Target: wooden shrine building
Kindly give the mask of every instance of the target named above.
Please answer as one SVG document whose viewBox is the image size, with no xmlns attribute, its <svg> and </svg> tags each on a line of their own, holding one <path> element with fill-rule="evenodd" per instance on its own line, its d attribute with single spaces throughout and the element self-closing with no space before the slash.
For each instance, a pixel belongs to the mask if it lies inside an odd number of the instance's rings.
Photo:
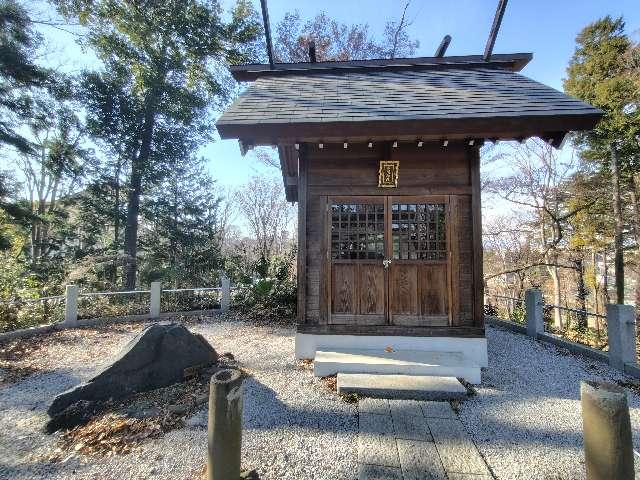
<svg viewBox="0 0 640 480">
<path fill-rule="evenodd" d="M 238 138 L 244 150 L 260 145 L 277 145 L 287 199 L 298 204 L 298 319 L 296 349 L 297 357 L 313 357 L 319 349 L 403 349 L 443 352 L 461 352 L 479 366 L 486 366 L 486 340 L 484 336 L 480 167 L 479 150 L 485 141 L 522 140 L 536 135 L 557 148 L 569 131 L 593 129 L 603 112 L 518 73 L 532 58 L 531 54 L 493 55 L 487 62 L 481 55 L 316 63 L 232 66 L 230 71 L 236 80 L 252 82 L 216 123 L 222 138 Z"/>
</svg>

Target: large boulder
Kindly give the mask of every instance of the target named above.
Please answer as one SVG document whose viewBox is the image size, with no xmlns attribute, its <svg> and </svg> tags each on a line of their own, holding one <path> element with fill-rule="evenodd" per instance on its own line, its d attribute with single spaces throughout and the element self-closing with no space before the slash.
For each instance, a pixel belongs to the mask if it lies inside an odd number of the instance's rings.
<svg viewBox="0 0 640 480">
<path fill-rule="evenodd" d="M 121 398 L 136 392 L 146 391 L 166 386 L 184 380 L 185 370 L 190 367 L 207 366 L 217 361 L 218 356 L 215 350 L 201 335 L 192 333 L 182 325 L 173 324 L 154 324 L 144 329 L 130 341 L 113 363 L 87 382 L 76 386 L 56 396 L 47 412 L 53 418 L 72 404 L 82 400 L 94 402 L 111 398 Z"/>
</svg>

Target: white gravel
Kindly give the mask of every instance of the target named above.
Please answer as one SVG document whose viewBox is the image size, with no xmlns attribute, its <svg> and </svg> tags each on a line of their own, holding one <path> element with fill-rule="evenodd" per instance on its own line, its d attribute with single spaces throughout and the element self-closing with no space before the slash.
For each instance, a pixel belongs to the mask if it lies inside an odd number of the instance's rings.
<svg viewBox="0 0 640 480">
<path fill-rule="evenodd" d="M 568 354 L 552 346 L 534 342 L 524 336 L 488 326 L 489 367 L 483 374 L 483 383 L 478 389 L 478 395 L 462 404 L 460 417 L 497 479 L 584 479 L 579 388 L 580 379 L 616 380 L 624 378 L 599 362 Z M 202 334 L 221 352 L 230 351 L 253 375 L 246 383 L 243 444 L 243 466 L 258 469 L 262 479 L 356 479 L 357 416 L 355 407 L 341 401 L 307 370 L 301 369 L 294 360 L 294 334 L 292 329 L 260 327 L 240 322 L 210 322 L 188 326 Z M 0 479 L 188 479 L 197 478 L 205 460 L 206 432 L 202 427 L 176 429 L 161 438 L 146 441 L 139 452 L 107 458 L 93 457 L 75 457 L 63 463 L 51 463 L 38 459 L 53 447 L 56 439 L 41 432 L 47 404 L 55 394 L 89 377 L 110 360 L 135 333 L 128 328 L 89 331 L 71 330 L 58 333 L 36 353 L 41 371 L 18 382 L 0 388 Z M 636 450 L 640 445 L 640 397 L 628 391 Z"/>
<path fill-rule="evenodd" d="M 556 479 L 569 480 L 585 478 L 580 397 L 580 380 L 601 380 L 614 381 L 625 378 L 603 363 L 570 354 L 553 346 L 533 341 L 529 337 L 492 327 L 487 327 L 489 367 L 483 374 L 483 383 L 478 389 L 478 395 L 462 404 L 460 417 L 497 479 L 501 480 L 530 479 Z M 635 450 L 640 446 L 640 397 L 627 388 Z"/>
<path fill-rule="evenodd" d="M 254 376 L 245 382 L 243 449 L 243 467 L 257 468 L 261 479 L 350 479 L 356 476 L 356 459 L 357 418 L 355 406 L 343 402 L 307 370 L 299 368 L 294 358 L 294 334 L 292 329 L 259 327 L 239 322 L 213 322 L 188 326 L 193 330 L 203 334 L 220 352 L 230 351 Z M 69 360 L 60 357 L 57 366 L 47 372 L 34 374 L 18 383 L 0 388 L 0 479 L 85 479 L 89 478 L 130 479 L 194 479 L 200 473 L 205 461 L 206 433 L 205 428 L 184 428 L 170 432 L 163 437 L 145 442 L 141 451 L 131 454 L 106 458 L 92 457 L 73 458 L 64 463 L 51 463 L 34 459 L 54 445 L 55 438 L 40 432 L 46 418 L 45 409 L 53 395 L 91 376 L 101 364 L 105 364 L 134 333 L 123 330 L 116 341 L 110 341 L 105 349 L 99 342 L 87 341 L 65 342 Z M 87 353 L 95 359 L 91 368 L 84 359 Z M 77 348 L 84 353 L 77 358 L 73 353 Z"/>
</svg>

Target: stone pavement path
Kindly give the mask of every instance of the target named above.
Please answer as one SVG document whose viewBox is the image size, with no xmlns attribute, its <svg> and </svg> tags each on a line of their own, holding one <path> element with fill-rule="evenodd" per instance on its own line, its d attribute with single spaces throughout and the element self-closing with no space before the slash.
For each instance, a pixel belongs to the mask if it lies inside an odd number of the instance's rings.
<svg viewBox="0 0 640 480">
<path fill-rule="evenodd" d="M 391 400 L 364 398 L 358 403 L 359 415 L 358 456 L 359 480 L 492 480 L 493 478 L 486 464 L 448 402 L 437 402 L 402 400 Z"/>
</svg>

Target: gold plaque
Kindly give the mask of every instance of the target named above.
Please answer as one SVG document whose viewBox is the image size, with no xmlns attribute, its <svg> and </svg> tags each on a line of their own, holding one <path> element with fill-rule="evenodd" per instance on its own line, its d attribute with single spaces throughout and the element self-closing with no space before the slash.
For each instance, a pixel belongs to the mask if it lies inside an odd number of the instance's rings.
<svg viewBox="0 0 640 480">
<path fill-rule="evenodd" d="M 393 188 L 397 187 L 398 182 L 399 166 L 399 161 L 380 161 L 379 168 L 379 187 L 386 188 Z"/>
</svg>

